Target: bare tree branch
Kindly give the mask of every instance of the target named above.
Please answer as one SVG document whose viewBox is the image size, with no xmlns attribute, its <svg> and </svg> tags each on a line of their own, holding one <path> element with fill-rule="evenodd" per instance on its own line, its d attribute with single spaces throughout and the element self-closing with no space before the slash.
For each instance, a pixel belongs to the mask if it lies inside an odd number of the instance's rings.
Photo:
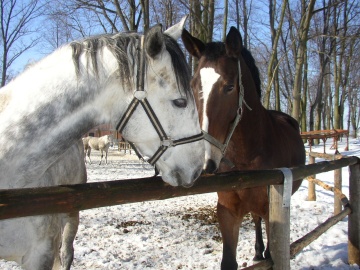
<svg viewBox="0 0 360 270">
<path fill-rule="evenodd" d="M 1 62 L 1 87 L 6 84 L 8 70 L 14 62 L 17 59 L 25 52 L 36 45 L 39 41 L 39 37 L 33 36 L 36 31 L 32 22 L 43 15 L 43 10 L 44 4 L 39 0 L 32 0 L 27 3 L 27 5 L 23 5 L 15 0 L 0 0 L 1 40 L 2 47 L 0 53 L 2 57 Z"/>
</svg>

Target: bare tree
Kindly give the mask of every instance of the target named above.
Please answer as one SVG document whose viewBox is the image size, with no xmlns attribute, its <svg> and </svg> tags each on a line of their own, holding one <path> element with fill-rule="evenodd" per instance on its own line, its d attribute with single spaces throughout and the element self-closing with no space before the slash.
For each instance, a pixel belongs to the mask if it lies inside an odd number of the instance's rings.
<svg viewBox="0 0 360 270">
<path fill-rule="evenodd" d="M 68 10 L 61 0 L 54 0 L 48 3 L 46 15 L 47 17 L 47 22 L 44 26 L 43 41 L 43 53 L 47 53 L 50 52 L 64 44 L 76 39 L 89 36 L 96 33 L 96 29 L 102 28 L 97 21 L 97 16 L 95 14 L 83 9 L 72 10 Z"/>
<path fill-rule="evenodd" d="M 283 23 L 286 8 L 288 0 L 283 0 L 281 8 L 281 12 L 277 30 L 275 27 L 275 10 L 276 6 L 273 0 L 269 0 L 269 10 L 270 28 L 271 34 L 272 50 L 268 66 L 267 74 L 268 76 L 268 82 L 265 94 L 264 101 L 264 106 L 269 109 L 270 97 L 270 93 L 272 85 L 273 85 L 275 93 L 275 109 L 280 111 L 280 94 L 279 83 L 278 60 L 278 45 Z"/>
<path fill-rule="evenodd" d="M 310 27 L 310 23 L 313 13 L 315 2 L 315 0 L 309 0 L 308 2 L 305 0 L 301 0 L 302 9 L 301 13 L 302 15 L 298 31 L 297 39 L 298 47 L 296 53 L 296 58 L 295 73 L 293 90 L 292 94 L 293 99 L 292 116 L 297 120 L 299 120 L 301 115 L 301 94 L 303 74 L 304 60 L 306 53 L 308 37 L 309 27 Z"/>
<path fill-rule="evenodd" d="M 140 27 L 140 23 L 143 14 L 142 3 L 144 7 L 148 7 L 148 2 L 145 0 L 140 2 L 135 0 L 115 0 L 111 1 L 105 0 L 71 0 L 67 1 L 63 1 L 63 5 L 69 10 L 72 11 L 80 9 L 86 10 L 96 15 L 98 23 L 103 28 L 103 32 L 135 31 L 138 31 Z M 145 25 L 149 21 L 146 21 Z"/>
<path fill-rule="evenodd" d="M 5 85 L 8 79 L 8 73 L 11 66 L 14 62 L 17 59 L 27 51 L 35 46 L 39 41 L 39 37 L 36 33 L 35 23 L 34 25 L 33 22 L 42 15 L 43 4 L 38 0 L 33 0 L 25 2 L 14 0 L 0 0 L 1 42 L 2 47 L 0 52 L 1 56 L 1 87 Z"/>
<path fill-rule="evenodd" d="M 140 0 L 141 4 L 143 16 L 143 30 L 145 31 L 149 29 L 150 25 L 150 23 L 149 0 Z"/>
<path fill-rule="evenodd" d="M 223 42 L 225 42 L 227 33 L 227 29 L 228 15 L 228 0 L 226 0 L 224 1 L 224 5 L 225 11 L 224 9 L 223 25 L 223 31 L 222 38 Z"/>
<path fill-rule="evenodd" d="M 215 0 L 206 0 L 202 1 L 198 0 L 191 0 L 187 3 L 189 1 L 180 0 L 184 7 L 188 9 L 190 13 L 190 32 L 204 42 L 208 42 L 212 41 L 214 25 L 215 7 Z"/>
<path fill-rule="evenodd" d="M 309 130 L 317 130 L 321 129 L 321 124 L 322 114 L 324 107 L 324 101 L 323 96 L 325 79 L 330 76 L 329 72 L 329 68 L 330 56 L 334 47 L 333 39 L 329 38 L 330 31 L 332 4 L 332 0 L 327 1 L 323 0 L 322 2 L 323 6 L 315 16 L 314 25 L 315 32 L 314 33 L 314 40 L 316 43 L 316 49 L 318 60 L 319 65 L 317 66 L 319 71 L 315 97 L 313 102 L 310 106 L 309 125 Z M 316 120 L 315 117 L 315 111 L 316 113 Z"/>
<path fill-rule="evenodd" d="M 354 0 L 352 1 L 345 0 L 341 6 L 336 6 L 334 14 L 334 32 L 337 40 L 335 53 L 333 53 L 334 92 L 333 109 L 334 113 L 333 120 L 333 128 L 343 128 L 344 112 L 345 102 L 348 95 L 348 86 L 350 71 L 354 49 L 354 39 L 358 39 L 360 33 L 358 23 L 358 2 Z"/>
<path fill-rule="evenodd" d="M 178 22 L 184 16 L 189 14 L 188 5 L 186 7 L 182 1 L 174 0 L 160 0 L 158 1 L 150 1 L 150 17 L 153 24 L 157 23 L 161 23 L 164 27 L 166 29 Z"/>
<path fill-rule="evenodd" d="M 242 30 L 242 35 L 244 46 L 249 49 L 250 49 L 250 26 L 249 24 L 254 5 L 252 0 L 251 1 L 243 0 L 234 0 L 230 2 L 230 15 L 232 16 L 239 31 Z"/>
</svg>

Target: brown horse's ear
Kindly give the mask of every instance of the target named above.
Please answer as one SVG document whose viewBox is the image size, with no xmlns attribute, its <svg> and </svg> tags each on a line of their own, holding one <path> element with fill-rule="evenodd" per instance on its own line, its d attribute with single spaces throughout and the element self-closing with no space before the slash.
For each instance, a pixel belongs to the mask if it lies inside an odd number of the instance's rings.
<svg viewBox="0 0 360 270">
<path fill-rule="evenodd" d="M 154 58 L 162 52 L 165 48 L 164 38 L 163 35 L 162 30 L 162 26 L 163 25 L 159 24 L 149 29 L 145 36 L 144 46 L 147 53 L 151 58 Z"/>
<path fill-rule="evenodd" d="M 242 42 L 242 38 L 239 32 L 235 27 L 231 27 L 227 36 L 225 44 L 226 50 L 227 55 L 231 57 L 238 58 L 240 55 L 243 48 Z"/>
<path fill-rule="evenodd" d="M 200 40 L 194 37 L 185 29 L 183 29 L 181 37 L 187 51 L 193 56 L 199 59 L 202 55 L 202 53 L 205 49 L 205 44 Z"/>
</svg>

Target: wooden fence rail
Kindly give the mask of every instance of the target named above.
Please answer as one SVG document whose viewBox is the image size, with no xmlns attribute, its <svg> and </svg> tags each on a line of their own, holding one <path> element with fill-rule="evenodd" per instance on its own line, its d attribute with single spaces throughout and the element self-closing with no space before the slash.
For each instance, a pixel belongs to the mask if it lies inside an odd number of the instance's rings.
<svg viewBox="0 0 360 270">
<path fill-rule="evenodd" d="M 281 170 L 274 170 L 250 171 L 242 171 L 226 173 L 208 176 L 204 176 L 198 179 L 192 188 L 172 187 L 162 181 L 161 177 L 154 177 L 126 180 L 120 180 L 72 185 L 20 189 L 0 190 L 0 219 L 55 213 L 64 213 L 108 206 L 130 203 L 154 200 L 161 200 L 176 197 L 236 189 L 247 188 L 269 185 L 282 185 L 284 180 Z M 355 164 L 359 161 L 357 157 L 347 157 L 342 159 L 331 161 L 327 161 L 291 168 L 293 179 L 303 179 L 308 176 L 314 174 L 333 170 Z"/>
<path fill-rule="evenodd" d="M 166 184 L 158 177 L 90 183 L 75 185 L 20 189 L 0 190 L 0 219 L 55 213 L 63 213 L 114 205 L 154 200 L 161 200 L 181 196 L 261 186 L 272 186 L 270 190 L 274 190 L 270 195 L 270 213 L 276 213 L 276 219 L 270 215 L 272 222 L 270 229 L 270 248 L 273 262 L 262 262 L 268 266 L 257 269 L 264 269 L 270 265 L 275 270 L 289 269 L 290 248 L 289 237 L 286 232 L 290 232 L 289 209 L 282 207 L 282 198 L 284 178 L 282 171 L 275 169 L 260 171 L 240 171 L 201 177 L 192 188 L 172 187 Z M 349 264 L 360 264 L 360 159 L 356 157 L 344 157 L 337 160 L 327 161 L 291 168 L 292 175 L 294 180 L 301 179 L 314 174 L 339 169 L 350 165 L 350 200 L 351 212 L 348 223 L 349 245 Z M 349 213 L 348 208 L 345 213 L 341 212 L 341 218 Z M 271 239 L 277 240 L 271 243 Z"/>
<path fill-rule="evenodd" d="M 344 134 L 346 137 L 347 141 L 345 149 L 347 152 L 349 148 L 349 131 L 347 130 L 337 129 L 333 129 L 331 130 L 317 130 L 313 131 L 303 132 L 300 134 L 301 138 L 308 141 L 310 147 L 310 151 L 312 150 L 312 146 L 314 142 L 314 140 L 319 140 L 320 138 L 323 142 L 323 151 L 325 154 L 325 143 L 328 138 L 333 138 L 333 146 L 335 150 L 336 153 L 338 153 L 338 141 Z"/>
<path fill-rule="evenodd" d="M 310 152 L 306 154 L 309 156 L 309 164 L 311 164 L 315 163 L 315 158 L 322 158 L 326 160 L 334 160 L 343 158 L 344 156 L 340 154 L 327 154 L 314 152 Z M 340 190 L 342 189 L 342 176 L 341 169 L 338 169 L 334 170 L 334 188 L 336 188 Z M 309 181 L 308 188 L 308 200 L 311 201 L 316 201 L 316 195 L 315 184 L 311 181 Z M 335 196 L 334 199 L 334 215 L 335 215 L 341 212 L 342 206 L 341 202 L 337 196 Z M 308 178 L 315 179 L 316 175 L 312 175 Z"/>
</svg>

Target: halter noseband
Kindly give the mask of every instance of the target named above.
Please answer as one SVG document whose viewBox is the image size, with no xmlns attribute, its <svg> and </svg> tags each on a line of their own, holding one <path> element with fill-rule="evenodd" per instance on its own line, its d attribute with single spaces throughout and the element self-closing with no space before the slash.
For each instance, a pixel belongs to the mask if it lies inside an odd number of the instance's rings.
<svg viewBox="0 0 360 270">
<path fill-rule="evenodd" d="M 211 135 L 205 131 L 202 131 L 204 135 L 204 139 L 215 146 L 216 147 L 221 151 L 223 157 L 223 161 L 227 163 L 230 167 L 234 167 L 234 164 L 230 161 L 224 158 L 228 145 L 234 132 L 242 117 L 243 109 L 243 105 L 245 105 L 250 111 L 252 110 L 246 102 L 245 103 L 244 96 L 244 88 L 242 82 L 242 75 L 241 71 L 240 60 L 238 62 L 239 84 L 239 98 L 237 114 L 232 124 L 231 124 L 229 132 L 226 138 L 224 143 L 222 143 Z"/>
<path fill-rule="evenodd" d="M 138 62 L 136 82 L 136 90 L 134 93 L 134 97 L 128 107 L 118 124 L 117 123 L 116 129 L 121 133 L 125 127 L 127 123 L 139 104 L 140 103 L 145 111 L 149 119 L 157 133 L 160 139 L 160 145 L 158 149 L 151 158 L 146 161 L 153 166 L 157 161 L 168 148 L 197 141 L 202 140 L 204 136 L 203 133 L 180 139 L 176 140 L 171 139 L 166 133 L 152 108 L 147 99 L 147 93 L 144 88 L 145 74 L 145 55 L 143 47 L 143 38 L 142 36 L 140 41 L 139 39 L 139 46 L 137 47 L 138 53 Z M 129 142 L 132 146 L 137 154 L 141 157 L 140 153 L 133 143 Z"/>
</svg>

